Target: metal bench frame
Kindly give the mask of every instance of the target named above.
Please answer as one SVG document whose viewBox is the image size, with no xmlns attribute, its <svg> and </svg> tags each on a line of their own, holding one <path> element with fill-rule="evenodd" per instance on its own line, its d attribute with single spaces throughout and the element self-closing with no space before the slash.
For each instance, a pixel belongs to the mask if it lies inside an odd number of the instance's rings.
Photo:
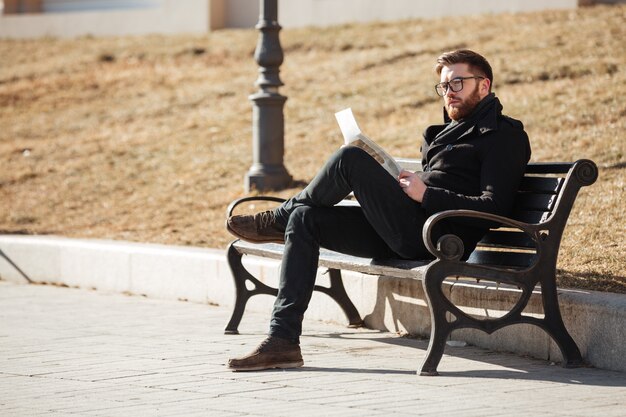
<svg viewBox="0 0 626 417">
<path fill-rule="evenodd" d="M 423 228 L 423 237 L 427 247 L 436 258 L 433 262 L 391 259 L 383 261 L 354 257 L 322 249 L 318 266 L 329 268 L 330 287 L 316 285 L 314 290 L 327 294 L 337 302 L 347 316 L 349 326 L 356 327 L 364 325 L 360 315 L 345 290 L 341 276 L 341 269 L 368 274 L 422 280 L 431 319 L 431 334 L 426 356 L 420 370 L 420 375 L 437 375 L 437 367 L 443 355 L 447 338 L 454 329 L 475 328 L 490 334 L 506 325 L 525 323 L 540 326 L 555 341 L 563 356 L 563 367 L 581 366 L 582 359 L 579 349 L 565 327 L 560 313 L 556 284 L 556 266 L 561 239 L 568 218 L 580 188 L 594 183 L 599 175 L 596 165 L 591 160 L 580 160 L 574 163 L 529 163 L 517 198 L 513 215 L 509 218 L 468 210 L 453 210 L 437 213 L 429 218 Z M 500 318 L 481 319 L 473 317 L 457 307 L 443 294 L 442 283 L 448 277 L 467 277 L 513 285 L 521 289 L 521 297 L 509 312 Z M 236 335 L 249 297 L 259 294 L 277 295 L 277 289 L 267 286 L 246 270 L 242 263 L 243 254 L 281 260 L 283 244 L 253 244 L 236 240 L 227 247 L 227 258 L 235 282 L 236 294 L 235 308 L 224 332 Z M 467 261 L 461 261 L 464 248 L 460 239 L 453 235 L 444 235 L 435 245 L 430 235 L 437 222 L 452 217 L 472 218 L 493 222 L 493 227 L 483 239 Z M 544 313 L 543 319 L 522 314 L 539 283 Z M 267 196 L 241 198 L 232 202 L 227 211 L 229 217 L 241 203 L 256 200 L 283 202 L 280 198 Z M 414 160 L 404 160 L 406 164 L 416 165 Z"/>
</svg>

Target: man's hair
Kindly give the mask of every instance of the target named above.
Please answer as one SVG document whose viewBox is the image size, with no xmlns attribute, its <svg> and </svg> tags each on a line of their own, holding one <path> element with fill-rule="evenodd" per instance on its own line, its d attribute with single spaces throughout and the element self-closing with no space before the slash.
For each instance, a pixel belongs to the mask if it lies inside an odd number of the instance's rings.
<svg viewBox="0 0 626 417">
<path fill-rule="evenodd" d="M 435 67 L 436 74 L 440 75 L 444 66 L 449 66 L 455 64 L 463 63 L 468 64 L 469 69 L 473 74 L 484 77 L 490 80 L 490 92 L 493 81 L 493 71 L 488 61 L 481 55 L 473 51 L 465 49 L 460 50 L 451 51 L 441 54 L 437 59 L 437 63 Z"/>
</svg>

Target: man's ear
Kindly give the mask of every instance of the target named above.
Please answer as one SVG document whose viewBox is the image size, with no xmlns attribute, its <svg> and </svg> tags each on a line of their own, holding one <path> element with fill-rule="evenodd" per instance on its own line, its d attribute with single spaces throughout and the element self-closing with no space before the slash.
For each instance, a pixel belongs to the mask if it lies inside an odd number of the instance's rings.
<svg viewBox="0 0 626 417">
<path fill-rule="evenodd" d="M 487 79 L 489 78 L 485 78 L 479 81 L 481 81 L 481 88 L 480 86 L 481 94 L 482 92 L 485 96 L 489 94 L 491 85 L 491 80 Z"/>
</svg>

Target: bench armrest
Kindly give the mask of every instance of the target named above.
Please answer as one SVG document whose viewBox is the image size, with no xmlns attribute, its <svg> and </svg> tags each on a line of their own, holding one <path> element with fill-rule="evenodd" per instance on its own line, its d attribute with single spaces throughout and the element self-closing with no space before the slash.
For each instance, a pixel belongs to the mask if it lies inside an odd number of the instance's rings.
<svg viewBox="0 0 626 417">
<path fill-rule="evenodd" d="M 423 227 L 422 234 L 426 248 L 435 256 L 440 259 L 451 260 L 458 260 L 462 257 L 464 250 L 463 244 L 460 238 L 454 235 L 445 235 L 438 239 L 436 246 L 433 242 L 431 236 L 434 226 L 441 220 L 454 217 L 475 218 L 491 221 L 507 226 L 516 228 L 529 235 L 535 242 L 540 243 L 539 231 L 546 228 L 540 225 L 521 222 L 516 220 L 494 214 L 470 210 L 447 210 L 433 215 L 428 218 Z"/>
<path fill-rule="evenodd" d="M 233 210 L 239 205 L 246 202 L 251 201 L 271 201 L 281 203 L 287 200 L 283 198 L 271 196 L 248 196 L 250 197 L 245 197 L 237 199 L 230 203 L 227 208 L 226 217 L 229 218 L 232 214 Z"/>
</svg>

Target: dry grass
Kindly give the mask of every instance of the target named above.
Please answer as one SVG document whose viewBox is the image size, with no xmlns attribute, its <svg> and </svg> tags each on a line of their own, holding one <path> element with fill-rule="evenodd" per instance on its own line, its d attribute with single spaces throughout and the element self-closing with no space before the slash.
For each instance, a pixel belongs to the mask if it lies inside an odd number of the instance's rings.
<svg viewBox="0 0 626 417">
<path fill-rule="evenodd" d="M 243 177 L 251 163 L 251 106 L 246 97 L 253 91 L 257 68 L 252 58 L 257 32 L 228 30 L 201 36 L 154 36 L 95 39 L 18 41 L 0 40 L 0 198 L 0 230 L 5 233 L 53 234 L 223 248 L 230 239 L 223 227 L 225 206 L 243 193 Z M 600 165 L 600 177 L 596 185 L 582 191 L 571 217 L 562 246 L 559 265 L 561 285 L 626 293 L 624 200 L 626 88 L 626 6 L 589 7 L 571 11 L 406 21 L 319 29 L 282 30 L 281 37 L 286 59 L 281 69 L 286 101 L 286 166 L 297 181 L 307 181 L 342 140 L 332 113 L 342 108 L 352 106 L 365 131 L 396 155 L 417 157 L 422 128 L 441 119 L 440 103 L 434 93 L 433 60 L 442 51 L 465 46 L 480 51 L 490 58 L 496 74 L 495 88 L 508 114 L 524 121 L 532 141 L 534 161 L 592 159 Z M 278 193 L 284 197 L 296 192 L 295 188 Z"/>
</svg>

